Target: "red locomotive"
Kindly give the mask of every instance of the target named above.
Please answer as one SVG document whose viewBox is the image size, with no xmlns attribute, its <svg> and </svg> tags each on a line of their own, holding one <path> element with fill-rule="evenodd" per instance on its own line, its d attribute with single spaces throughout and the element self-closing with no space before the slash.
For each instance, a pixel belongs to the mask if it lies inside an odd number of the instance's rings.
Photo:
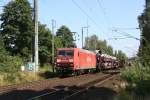
<svg viewBox="0 0 150 100">
<path fill-rule="evenodd" d="M 119 64 L 115 57 L 110 56 L 105 54 L 99 54 L 97 57 L 97 54 L 93 52 L 86 50 L 78 48 L 60 48 L 58 49 L 57 49 L 56 66 L 56 70 L 62 74 L 67 73 L 72 73 L 77 74 L 83 72 L 87 72 L 95 70 L 99 71 L 103 69 L 113 68 L 117 68 L 119 65 L 117 64 Z"/>
</svg>

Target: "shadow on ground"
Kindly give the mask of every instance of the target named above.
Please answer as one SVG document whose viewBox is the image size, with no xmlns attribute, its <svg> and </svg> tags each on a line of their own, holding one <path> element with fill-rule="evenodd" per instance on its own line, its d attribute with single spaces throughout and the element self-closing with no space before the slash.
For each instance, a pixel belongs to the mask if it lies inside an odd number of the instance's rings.
<svg viewBox="0 0 150 100">
<path fill-rule="evenodd" d="M 113 100 L 113 99 L 117 94 L 116 92 L 108 88 L 100 87 L 93 87 L 84 92 L 74 96 L 73 97 L 68 99 L 69 100 Z M 0 100 L 27 100 L 32 97 L 46 93 L 54 91 L 55 90 L 50 89 L 46 89 L 41 91 L 23 90 L 17 90 L 9 92 L 10 93 L 0 95 Z M 41 98 L 35 99 L 33 100 L 60 100 L 65 97 L 75 92 L 72 91 L 76 90 L 79 90 L 83 88 L 84 87 L 79 87 L 73 86 L 68 88 L 71 90 L 65 89 L 64 88 L 67 86 L 56 86 L 58 87 L 54 87 L 54 89 L 64 89 L 64 90 L 58 92 L 50 95 L 45 96 Z"/>
<path fill-rule="evenodd" d="M 45 79 L 57 77 L 58 75 L 54 72 L 47 71 L 43 73 L 39 73 L 39 76 L 45 78 Z"/>
<path fill-rule="evenodd" d="M 105 70 L 101 72 L 104 72 L 102 73 L 109 74 L 117 74 L 121 72 L 118 70 Z"/>
</svg>

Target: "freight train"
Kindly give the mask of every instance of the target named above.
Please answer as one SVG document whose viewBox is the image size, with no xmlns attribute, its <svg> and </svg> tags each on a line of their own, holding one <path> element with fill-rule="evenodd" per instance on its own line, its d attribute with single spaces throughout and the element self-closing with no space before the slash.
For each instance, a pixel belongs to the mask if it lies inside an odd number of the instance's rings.
<svg viewBox="0 0 150 100">
<path fill-rule="evenodd" d="M 105 69 L 109 69 L 118 68 L 120 65 L 119 61 L 116 59 L 117 58 L 106 54 L 102 54 L 100 51 L 97 53 L 95 53 L 91 51 L 78 48 L 58 48 L 57 50 L 56 63 L 55 61 L 56 66 L 56 70 L 59 74 L 63 75 L 67 73 L 70 73 L 75 75 L 83 73 L 94 72 L 92 71 L 97 71 L 97 72 Z"/>
</svg>

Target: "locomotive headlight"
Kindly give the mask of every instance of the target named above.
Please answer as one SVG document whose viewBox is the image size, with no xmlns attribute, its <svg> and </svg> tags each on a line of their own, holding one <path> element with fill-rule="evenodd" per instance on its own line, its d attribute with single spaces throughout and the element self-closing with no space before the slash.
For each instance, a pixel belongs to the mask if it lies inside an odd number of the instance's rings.
<svg viewBox="0 0 150 100">
<path fill-rule="evenodd" d="M 57 62 L 61 62 L 61 59 L 57 59 Z"/>
<path fill-rule="evenodd" d="M 69 62 L 73 62 L 73 59 L 69 59 Z"/>
</svg>

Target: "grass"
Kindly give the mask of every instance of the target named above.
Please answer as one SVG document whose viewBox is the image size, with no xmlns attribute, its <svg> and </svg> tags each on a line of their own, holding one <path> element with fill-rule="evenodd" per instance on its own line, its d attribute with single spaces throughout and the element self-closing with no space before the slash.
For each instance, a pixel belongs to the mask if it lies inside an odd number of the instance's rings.
<svg viewBox="0 0 150 100">
<path fill-rule="evenodd" d="M 21 84 L 22 83 L 35 81 L 45 79 L 41 77 L 36 73 L 22 72 L 18 72 L 18 73 L 12 76 L 9 76 L 12 74 L 5 73 L 1 75 L 0 76 L 0 86 L 5 86 L 15 84 Z"/>
<path fill-rule="evenodd" d="M 47 72 L 45 71 L 53 72 L 53 70 L 52 65 L 48 64 L 43 65 L 45 66 L 39 68 L 39 72 Z"/>
<path fill-rule="evenodd" d="M 38 73 L 30 72 L 20 72 L 22 71 L 15 73 L 1 73 L 0 76 L 0 86 L 5 86 L 13 84 L 18 84 L 27 82 L 31 82 L 41 80 L 43 80 L 47 78 L 48 77 L 44 76 L 46 72 L 47 75 L 48 71 L 50 73 L 52 73 L 52 66 L 47 64 L 47 65 L 44 66 L 39 68 L 39 72 Z"/>
</svg>

